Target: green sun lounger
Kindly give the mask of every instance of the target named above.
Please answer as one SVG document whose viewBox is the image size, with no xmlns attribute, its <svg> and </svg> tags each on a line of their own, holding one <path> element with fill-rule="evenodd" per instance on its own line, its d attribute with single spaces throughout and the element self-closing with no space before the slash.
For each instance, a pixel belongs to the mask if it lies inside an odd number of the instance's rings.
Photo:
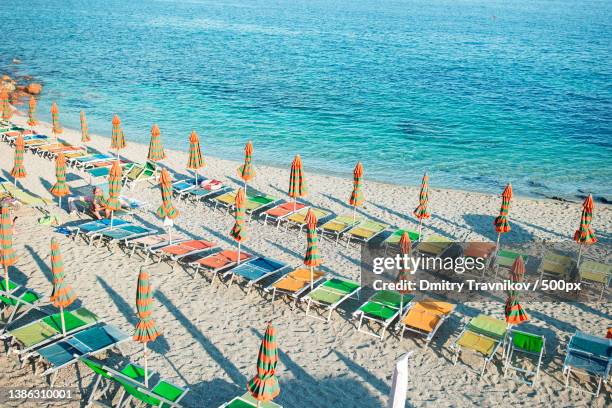
<svg viewBox="0 0 612 408">
<path fill-rule="evenodd" d="M 16 353 L 25 358 L 34 350 L 63 337 L 62 330 L 60 313 L 58 312 L 14 329 L 7 331 L 2 334 L 2 338 L 10 339 L 10 347 L 16 349 Z M 64 311 L 64 317 L 67 336 L 71 334 L 85 329 L 99 322 L 99 317 L 85 308 L 81 307 L 73 311 Z"/>
<path fill-rule="evenodd" d="M 280 201 L 280 199 L 271 195 L 261 194 L 254 194 L 251 192 L 247 192 L 245 207 L 250 220 L 254 212 L 262 210 Z M 226 212 L 233 208 L 235 203 L 235 198 L 238 190 L 233 190 L 217 196 L 212 199 L 215 204 L 215 209 L 222 207 Z"/>
<path fill-rule="evenodd" d="M 320 227 L 320 231 L 323 236 L 330 236 L 334 238 L 337 244 L 341 235 L 346 232 L 350 229 L 360 224 L 364 220 L 358 217 L 354 219 L 352 215 L 340 215 L 326 222 Z"/>
<path fill-rule="evenodd" d="M 589 260 L 585 260 L 580 264 L 579 271 L 580 281 L 588 285 L 602 286 L 599 298 L 601 300 L 612 279 L 612 265 L 596 262 Z"/>
<path fill-rule="evenodd" d="M 381 290 L 376 292 L 362 305 L 353 314 L 353 318 L 359 318 L 357 330 L 363 333 L 368 334 L 383 340 L 387 329 L 398 316 L 402 315 L 404 310 L 409 307 L 410 302 L 414 299 L 414 295 L 410 294 L 402 295 L 395 291 Z M 382 326 L 380 333 L 376 333 L 372 331 L 362 330 L 364 321 L 375 322 Z"/>
<path fill-rule="evenodd" d="M 488 363 L 493 359 L 500 346 L 504 343 L 507 331 L 507 325 L 505 321 L 481 314 L 468 322 L 456 340 L 451 347 L 454 352 L 454 357 L 453 362 L 455 366 L 458 361 L 460 353 L 464 350 L 469 350 L 483 357 L 484 363 L 482 368 L 479 373 L 481 379 L 485 371 Z"/>
<path fill-rule="evenodd" d="M 393 232 L 383 241 L 384 245 L 388 246 L 392 245 L 396 246 L 400 244 L 399 243 L 404 232 L 408 233 L 409 239 L 413 242 L 418 242 L 420 237 L 419 233 L 414 231 L 405 229 L 398 229 Z"/>
<path fill-rule="evenodd" d="M 361 288 L 358 283 L 337 278 L 330 278 L 301 299 L 307 302 L 306 315 L 315 318 L 327 321 L 331 319 L 332 312 L 341 304 L 348 299 L 354 296 L 358 296 Z M 327 317 L 323 318 L 315 314 L 310 314 L 310 311 L 313 306 L 327 311 Z"/>
<path fill-rule="evenodd" d="M 7 294 L 3 289 L 0 289 L 0 304 L 2 312 L 4 316 L 8 310 L 10 312 L 7 317 L 2 321 L 3 327 L 2 332 L 12 324 L 22 318 L 31 310 L 40 310 L 40 308 L 43 304 L 41 295 L 30 289 L 20 286 L 18 286 Z M 4 281 L 1 286 L 5 286 Z M 11 285 L 12 281 L 8 284 Z"/>
<path fill-rule="evenodd" d="M 128 172 L 124 173 L 123 181 L 123 185 L 130 189 L 134 187 L 137 183 L 154 180 L 158 177 L 159 170 L 156 164 L 148 161 L 143 164 L 134 164 Z"/>
<path fill-rule="evenodd" d="M 521 380 L 532 387 L 537 382 L 542 362 L 542 359 L 545 352 L 545 337 L 523 331 L 513 329 L 508 332 L 508 349 L 504 366 L 504 377 L 506 377 L 509 370 L 520 372 L 524 374 L 527 379 Z M 512 358 L 515 353 L 529 356 L 537 359 L 534 370 L 530 370 L 522 367 L 512 365 Z M 533 375 L 533 381 L 528 379 Z"/>
<path fill-rule="evenodd" d="M 509 270 L 516 259 L 519 255 L 523 260 L 526 266 L 529 260 L 528 255 L 517 252 L 506 250 L 499 250 L 496 255 L 494 260 L 495 278 L 501 268 Z"/>
<path fill-rule="evenodd" d="M 260 402 L 259 405 L 257 400 L 251 396 L 249 392 L 248 392 L 243 395 L 235 397 L 230 401 L 223 404 L 218 407 L 221 408 L 252 408 L 256 407 L 263 408 L 282 408 L 282 406 L 271 401 L 265 402 Z"/>
<path fill-rule="evenodd" d="M 88 399 L 88 406 L 96 400 L 96 394 L 101 381 L 105 381 L 109 383 L 118 385 L 121 389 L 121 394 L 117 406 L 128 406 L 131 399 L 136 399 L 139 403 L 143 403 L 155 407 L 178 407 L 180 402 L 184 397 L 188 393 L 189 389 L 178 386 L 164 380 L 159 380 L 150 384 L 149 390 L 144 385 L 144 369 L 136 364 L 129 363 L 120 370 L 116 370 L 90 358 L 81 357 L 80 360 L 82 362 L 96 374 L 96 379 L 91 393 Z M 148 371 L 149 380 L 153 377 L 157 376 L 157 373 Z M 127 400 L 123 401 L 127 394 Z"/>
</svg>

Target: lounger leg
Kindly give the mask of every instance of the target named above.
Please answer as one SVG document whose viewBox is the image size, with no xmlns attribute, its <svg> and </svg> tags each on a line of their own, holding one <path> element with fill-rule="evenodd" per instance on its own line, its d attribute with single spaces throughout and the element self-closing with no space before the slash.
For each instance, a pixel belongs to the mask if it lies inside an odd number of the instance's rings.
<svg viewBox="0 0 612 408">
<path fill-rule="evenodd" d="M 53 387 L 55 382 L 57 378 L 57 376 L 59 369 L 51 374 L 50 383 L 50 387 Z"/>
<path fill-rule="evenodd" d="M 328 311 L 327 321 L 330 321 L 331 320 L 331 316 L 333 311 L 334 310 L 330 308 L 329 313 Z"/>
<path fill-rule="evenodd" d="M 598 383 L 596 391 L 594 395 L 595 397 L 599 397 L 597 396 L 599 395 L 602 383 L 602 377 L 599 377 Z"/>
<path fill-rule="evenodd" d="M 272 296 L 271 303 L 273 303 L 275 299 L 276 292 L 276 288 L 274 288 L 272 292 Z"/>
<path fill-rule="evenodd" d="M 92 389 L 91 394 L 87 401 L 86 407 L 89 407 L 95 399 L 95 394 L 101 380 L 102 376 L 99 374 L 98 373 L 96 380 Z"/>
<path fill-rule="evenodd" d="M 565 387 L 566 388 L 568 388 L 569 384 L 569 379 L 571 371 L 571 367 L 568 366 L 566 370 Z"/>
<path fill-rule="evenodd" d="M 488 362 L 488 361 L 486 358 L 484 361 L 483 367 L 480 374 L 480 378 L 481 380 L 485 372 Z"/>
</svg>

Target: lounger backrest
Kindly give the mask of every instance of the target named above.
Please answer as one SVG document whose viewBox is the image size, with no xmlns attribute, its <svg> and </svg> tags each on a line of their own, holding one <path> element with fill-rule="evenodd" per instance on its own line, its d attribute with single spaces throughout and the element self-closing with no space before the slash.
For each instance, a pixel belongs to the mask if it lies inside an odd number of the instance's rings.
<svg viewBox="0 0 612 408">
<path fill-rule="evenodd" d="M 572 337 L 568 346 L 569 350 L 575 351 L 590 355 L 592 357 L 608 361 L 612 361 L 612 339 L 595 336 L 582 332 L 576 332 Z"/>
<path fill-rule="evenodd" d="M 100 364 L 89 359 L 84 357 L 80 357 L 80 361 L 90 368 L 93 372 L 102 376 L 109 379 L 111 378 L 110 374 L 104 369 L 103 365 Z"/>
<path fill-rule="evenodd" d="M 506 333 L 507 329 L 506 322 L 481 314 L 471 320 L 468 324 L 467 329 L 473 332 L 495 339 L 500 339 L 504 337 Z"/>
<path fill-rule="evenodd" d="M 512 331 L 511 333 L 512 343 L 514 348 L 526 352 L 536 354 L 540 354 L 543 349 L 544 345 L 544 337 L 530 333 L 519 331 Z"/>
<path fill-rule="evenodd" d="M 587 260 L 584 260 L 580 266 L 580 275 L 581 279 L 587 280 L 600 283 L 607 284 L 612 276 L 612 265 L 608 265 Z"/>
</svg>

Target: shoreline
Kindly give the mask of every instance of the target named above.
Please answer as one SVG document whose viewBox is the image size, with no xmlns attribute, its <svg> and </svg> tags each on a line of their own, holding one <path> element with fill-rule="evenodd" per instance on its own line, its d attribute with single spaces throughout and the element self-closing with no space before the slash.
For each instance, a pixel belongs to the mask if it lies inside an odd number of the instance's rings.
<svg viewBox="0 0 612 408">
<path fill-rule="evenodd" d="M 580 204 L 585 197 L 577 194 L 571 196 L 555 195 L 548 196 L 542 193 L 523 194 L 515 191 L 513 197 L 529 200 L 558 202 L 563 203 Z M 497 194 L 479 190 L 440 187 L 430 184 L 430 192 L 449 192 L 479 195 L 487 197 L 500 197 L 503 186 Z M 305 166 L 305 172 L 307 179 L 309 174 L 317 176 L 346 180 L 352 184 L 352 173 L 345 173 L 331 170 L 317 169 L 311 170 Z M 396 183 L 374 179 L 369 179 L 366 168 L 364 179 L 366 183 L 372 183 L 382 187 L 420 189 L 420 181 L 422 174 L 417 176 L 418 184 L 410 184 Z M 254 164 L 256 168 L 269 168 L 281 171 L 287 171 L 287 179 L 292 157 L 287 158 L 287 166 L 265 162 L 259 163 L 255 153 Z M 74 141 L 74 133 L 80 134 L 80 129 L 66 127 L 58 139 L 65 138 L 66 132 L 71 135 L 65 140 L 73 144 L 80 145 L 80 138 Z M 205 163 L 209 157 L 214 160 L 232 163 L 237 167 L 243 162 L 209 154 L 204 149 L 203 156 Z M 29 128 L 26 123 L 28 115 L 16 108 L 12 119 L 19 118 L 16 122 L 22 126 Z M 612 206 L 612 201 L 604 195 L 593 195 L 593 199 L 598 205 L 607 206 Z M 176 156 L 186 156 L 188 151 L 169 148 L 164 143 L 163 131 L 162 133 L 162 144 L 167 153 L 171 152 Z M 127 145 L 140 146 L 141 150 L 148 151 L 148 145 L 140 142 L 126 140 Z M 40 126 L 49 130 L 44 133 L 50 134 L 51 124 L 45 121 L 39 120 L 39 124 L 34 130 L 39 131 Z M 110 146 L 110 137 L 96 133 L 90 133 L 90 137 L 106 140 Z M 186 169 L 169 167 L 173 172 L 180 173 Z M 106 152 L 111 152 L 109 148 L 102 150 Z"/>
</svg>

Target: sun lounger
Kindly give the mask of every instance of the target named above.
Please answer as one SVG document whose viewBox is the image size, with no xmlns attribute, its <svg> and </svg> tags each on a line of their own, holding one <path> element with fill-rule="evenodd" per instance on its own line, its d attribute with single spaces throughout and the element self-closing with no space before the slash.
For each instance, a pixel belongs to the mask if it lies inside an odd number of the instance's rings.
<svg viewBox="0 0 612 408">
<path fill-rule="evenodd" d="M 566 357 L 563 366 L 563 373 L 565 376 L 565 387 L 582 390 L 597 397 L 601 389 L 601 383 L 607 381 L 609 376 L 612 364 L 612 339 L 605 338 L 591 335 L 583 332 L 577 331 L 571 338 L 568 345 Z M 597 379 L 597 386 L 594 392 L 583 389 L 569 386 L 571 370 L 579 370 Z"/>
<path fill-rule="evenodd" d="M 539 268 L 540 276 L 540 280 L 542 280 L 544 276 L 550 276 L 559 279 L 569 280 L 571 274 L 575 266 L 575 262 L 571 257 L 548 251 L 544 256 Z"/>
<path fill-rule="evenodd" d="M 401 229 L 397 229 L 388 236 L 382 243 L 386 246 L 398 246 L 401 238 L 403 236 L 404 232 L 408 233 L 409 239 L 413 242 L 419 242 L 419 233 L 411 230 Z"/>
<path fill-rule="evenodd" d="M 23 204 L 23 205 L 28 206 L 35 207 L 46 206 L 52 203 L 52 201 L 29 193 L 16 186 L 12 183 L 2 183 L 0 186 L 0 193 L 4 192 Z"/>
<path fill-rule="evenodd" d="M 250 192 L 247 193 L 247 200 L 245 206 L 246 212 L 249 216 L 249 221 L 253 214 L 258 211 L 262 211 L 266 208 L 273 205 L 280 200 L 276 197 L 264 194 L 253 194 Z M 216 209 L 220 207 L 228 211 L 234 207 L 237 190 L 233 190 L 215 197 L 213 199 Z"/>
<path fill-rule="evenodd" d="M 157 179 L 159 171 L 157 165 L 149 161 L 141 165 L 134 165 L 128 172 L 124 174 L 123 181 L 125 187 L 132 188 L 138 183 Z"/>
<path fill-rule="evenodd" d="M 357 225 L 348 230 L 344 235 L 347 239 L 347 243 L 349 243 L 353 240 L 362 243 L 367 243 L 380 234 L 388 228 L 388 224 L 381 223 L 376 221 L 368 220 L 364 220 Z"/>
<path fill-rule="evenodd" d="M 187 198 L 193 201 L 203 201 L 207 199 L 214 199 L 216 196 L 224 194 L 231 190 L 228 186 L 222 186 L 218 189 L 210 190 L 208 188 L 200 187 L 187 191 Z"/>
<path fill-rule="evenodd" d="M 175 196 L 180 199 L 183 199 L 189 191 L 194 189 L 198 186 L 195 183 L 195 179 L 188 179 L 184 180 L 178 180 L 172 183 L 172 191 Z"/>
<path fill-rule="evenodd" d="M 307 208 L 307 206 L 303 204 L 295 202 L 284 202 L 286 203 L 279 204 L 269 209 L 261 214 L 264 218 L 263 224 L 267 224 L 268 220 L 276 223 L 277 229 L 280 225 L 282 220 L 299 211 Z"/>
<path fill-rule="evenodd" d="M 158 256 L 158 263 L 165 259 L 177 262 L 183 258 L 192 255 L 209 251 L 210 251 L 218 246 L 214 243 L 206 240 L 190 240 L 159 247 L 150 251 L 151 254 Z"/>
<path fill-rule="evenodd" d="M 527 379 L 522 381 L 531 386 L 537 382 L 542 361 L 543 356 L 545 352 L 545 337 L 538 335 L 514 329 L 511 329 L 508 334 L 508 348 L 504 368 L 504 377 L 506 377 L 509 369 L 523 373 Z M 533 371 L 522 367 L 512 365 L 512 356 L 516 353 L 537 358 L 537 362 Z M 533 375 L 533 380 L 527 380 Z"/>
<path fill-rule="evenodd" d="M 579 267 L 579 273 L 580 281 L 588 285 L 601 285 L 601 292 L 599 298 L 601 300 L 612 279 L 612 265 L 609 265 L 588 260 L 584 260 Z"/>
<path fill-rule="evenodd" d="M 476 259 L 479 258 L 484 262 L 484 267 L 480 271 L 475 268 L 471 271 L 466 269 L 465 274 L 475 275 L 477 276 L 484 277 L 486 272 L 490 267 L 494 258 L 497 247 L 495 243 L 485 242 L 469 242 L 463 249 L 463 257 Z"/>
<path fill-rule="evenodd" d="M 416 247 L 416 251 L 422 254 L 435 257 L 439 257 L 445 252 L 452 246 L 452 242 L 448 239 L 444 237 L 437 235 L 429 235 L 426 239 L 418 243 Z"/>
<path fill-rule="evenodd" d="M 231 275 L 229 287 L 231 286 L 235 278 L 240 278 L 245 282 L 249 293 L 253 286 L 254 286 L 261 281 L 282 271 L 287 268 L 287 264 L 265 257 L 254 257 L 240 264 L 226 272 L 224 278 L 228 275 Z"/>
<path fill-rule="evenodd" d="M 62 368 L 75 363 L 82 357 L 92 356 L 119 345 L 131 339 L 132 337 L 122 331 L 116 326 L 102 323 L 76 333 L 57 342 L 41 348 L 37 350 L 35 356 L 38 362 L 43 363 L 47 368 L 40 376 L 51 376 L 49 385 L 53 386 L 58 371 Z"/>
<path fill-rule="evenodd" d="M 494 357 L 499 348 L 505 341 L 507 330 L 507 325 L 505 321 L 481 314 L 468 322 L 456 340 L 451 347 L 454 352 L 454 357 L 453 362 L 455 366 L 462 351 L 469 350 L 483 357 L 484 363 L 482 368 L 479 373 L 481 379 L 485 371 L 488 364 Z"/>
<path fill-rule="evenodd" d="M 135 399 L 140 402 L 157 407 L 180 407 L 179 403 L 184 397 L 190 389 L 177 386 L 165 380 L 160 380 L 150 383 L 149 389 L 145 388 L 144 383 L 144 369 L 136 364 L 129 363 L 120 370 L 116 370 L 90 358 L 80 357 L 79 361 L 83 363 L 95 373 L 96 377 L 93 388 L 87 401 L 87 407 L 96 400 L 96 394 L 102 380 L 109 383 L 102 393 L 112 384 L 118 385 L 122 392 L 119 402 L 116 406 L 128 406 L 131 399 Z M 148 371 L 149 380 L 153 377 L 157 377 L 157 373 Z M 127 400 L 123 401 L 125 395 L 129 395 Z"/>
<path fill-rule="evenodd" d="M 195 269 L 196 273 L 205 270 L 214 274 L 211 283 L 212 285 L 217 272 L 222 272 L 238 264 L 238 252 L 235 250 L 223 250 L 219 252 L 205 256 L 197 260 L 190 262 L 189 265 Z M 246 261 L 253 256 L 241 250 L 240 257 L 240 261 L 241 263 Z"/>
<path fill-rule="evenodd" d="M 291 227 L 297 227 L 301 233 L 301 230 L 307 225 L 305 220 L 308 210 L 312 210 L 316 216 L 320 223 L 321 223 L 332 214 L 331 212 L 326 210 L 314 207 L 307 207 L 283 219 L 286 223 L 286 231 Z"/>
<path fill-rule="evenodd" d="M 318 319 L 329 321 L 332 313 L 338 306 L 351 297 L 359 295 L 360 287 L 358 283 L 337 278 L 331 278 L 326 281 L 308 294 L 302 299 L 307 302 L 306 315 Z M 313 306 L 322 309 L 327 312 L 327 317 L 325 318 L 309 313 Z"/>
<path fill-rule="evenodd" d="M 119 218 L 114 218 L 112 221 L 112 227 L 111 224 L 111 219 L 105 219 L 90 221 L 80 224 L 76 226 L 71 226 L 67 227 L 73 237 L 81 236 L 90 246 L 93 241 L 90 237 L 94 236 L 107 229 L 116 228 L 127 225 L 131 224 L 127 221 L 123 220 Z"/>
<path fill-rule="evenodd" d="M 57 312 L 20 326 L 7 331 L 2 334 L 2 339 L 9 339 L 9 347 L 25 359 L 30 354 L 36 349 L 49 344 L 63 337 L 61 321 L 61 314 Z M 82 307 L 72 311 L 64 311 L 64 318 L 67 336 L 71 334 L 85 329 L 100 322 L 100 318 L 86 308 Z"/>
<path fill-rule="evenodd" d="M 323 236 L 332 236 L 337 244 L 338 243 L 340 236 L 347 231 L 362 222 L 362 218 L 355 218 L 354 220 L 352 216 L 340 215 L 326 222 L 320 227 L 320 231 Z"/>
<path fill-rule="evenodd" d="M 130 256 L 131 258 L 137 249 L 140 249 L 146 256 L 148 258 L 151 249 L 155 249 L 158 247 L 165 246 L 189 240 L 185 235 L 179 234 L 174 234 L 170 235 L 166 233 L 161 233 L 163 234 L 150 235 L 130 240 L 126 242 L 127 247 L 132 250 Z"/>
<path fill-rule="evenodd" d="M 37 149 L 37 153 L 42 156 L 52 159 L 56 157 L 59 153 L 72 154 L 78 154 L 77 158 L 78 157 L 82 157 L 86 152 L 84 148 L 79 146 L 65 145 L 54 148 L 51 148 L 43 150 L 41 149 Z"/>
<path fill-rule="evenodd" d="M 80 168 L 85 168 L 95 163 L 103 162 L 107 162 L 114 159 L 113 157 L 106 154 L 89 154 L 91 155 L 82 156 L 74 158 L 68 159 L 66 160 L 69 165 L 73 167 Z"/>
<path fill-rule="evenodd" d="M 7 317 L 2 319 L 2 323 L 3 327 L 2 332 L 15 322 L 32 310 L 40 310 L 40 307 L 46 304 L 42 301 L 43 296 L 33 290 L 15 284 L 9 281 L 9 286 L 11 289 L 7 294 L 4 289 L 5 283 L 2 283 L 2 288 L 0 288 L 0 300 L 1 312 L 3 316 L 8 315 Z"/>
<path fill-rule="evenodd" d="M 383 290 L 375 292 L 370 298 L 353 313 L 353 317 L 359 319 L 357 330 L 361 332 L 378 338 L 383 341 L 385 332 L 389 326 L 397 317 L 403 314 L 403 310 L 408 307 L 410 302 L 414 299 L 414 295 L 410 294 L 403 295 L 395 291 Z M 379 333 L 372 331 L 363 330 L 365 320 L 376 323 L 383 327 Z"/>
<path fill-rule="evenodd" d="M 152 229 L 137 225 L 129 224 L 115 228 L 104 230 L 96 234 L 92 235 L 91 239 L 92 241 L 99 237 L 98 247 L 103 242 L 109 246 L 113 243 L 125 245 L 129 240 L 138 238 L 154 234 L 156 231 Z"/>
<path fill-rule="evenodd" d="M 291 298 L 296 302 L 304 292 L 311 288 L 311 277 L 313 289 L 325 278 L 325 273 L 319 270 L 313 270 L 312 277 L 310 269 L 302 267 L 295 270 L 281 277 L 264 290 L 268 292 L 272 291 L 272 297 L 271 301 L 273 303 L 277 294 L 289 296 Z"/>
<path fill-rule="evenodd" d="M 424 299 L 424 300 L 416 302 L 410 304 L 406 313 L 402 316 L 398 325 L 401 329 L 400 337 L 404 337 L 404 331 L 407 330 L 425 337 L 426 344 L 430 343 L 437 331 L 442 325 L 452 314 L 456 305 L 431 299 Z"/>
<path fill-rule="evenodd" d="M 230 401 L 223 404 L 218 407 L 221 408 L 280 408 L 284 408 L 282 406 L 271 401 L 259 402 L 252 397 L 248 391 L 245 395 L 235 397 Z"/>
</svg>

